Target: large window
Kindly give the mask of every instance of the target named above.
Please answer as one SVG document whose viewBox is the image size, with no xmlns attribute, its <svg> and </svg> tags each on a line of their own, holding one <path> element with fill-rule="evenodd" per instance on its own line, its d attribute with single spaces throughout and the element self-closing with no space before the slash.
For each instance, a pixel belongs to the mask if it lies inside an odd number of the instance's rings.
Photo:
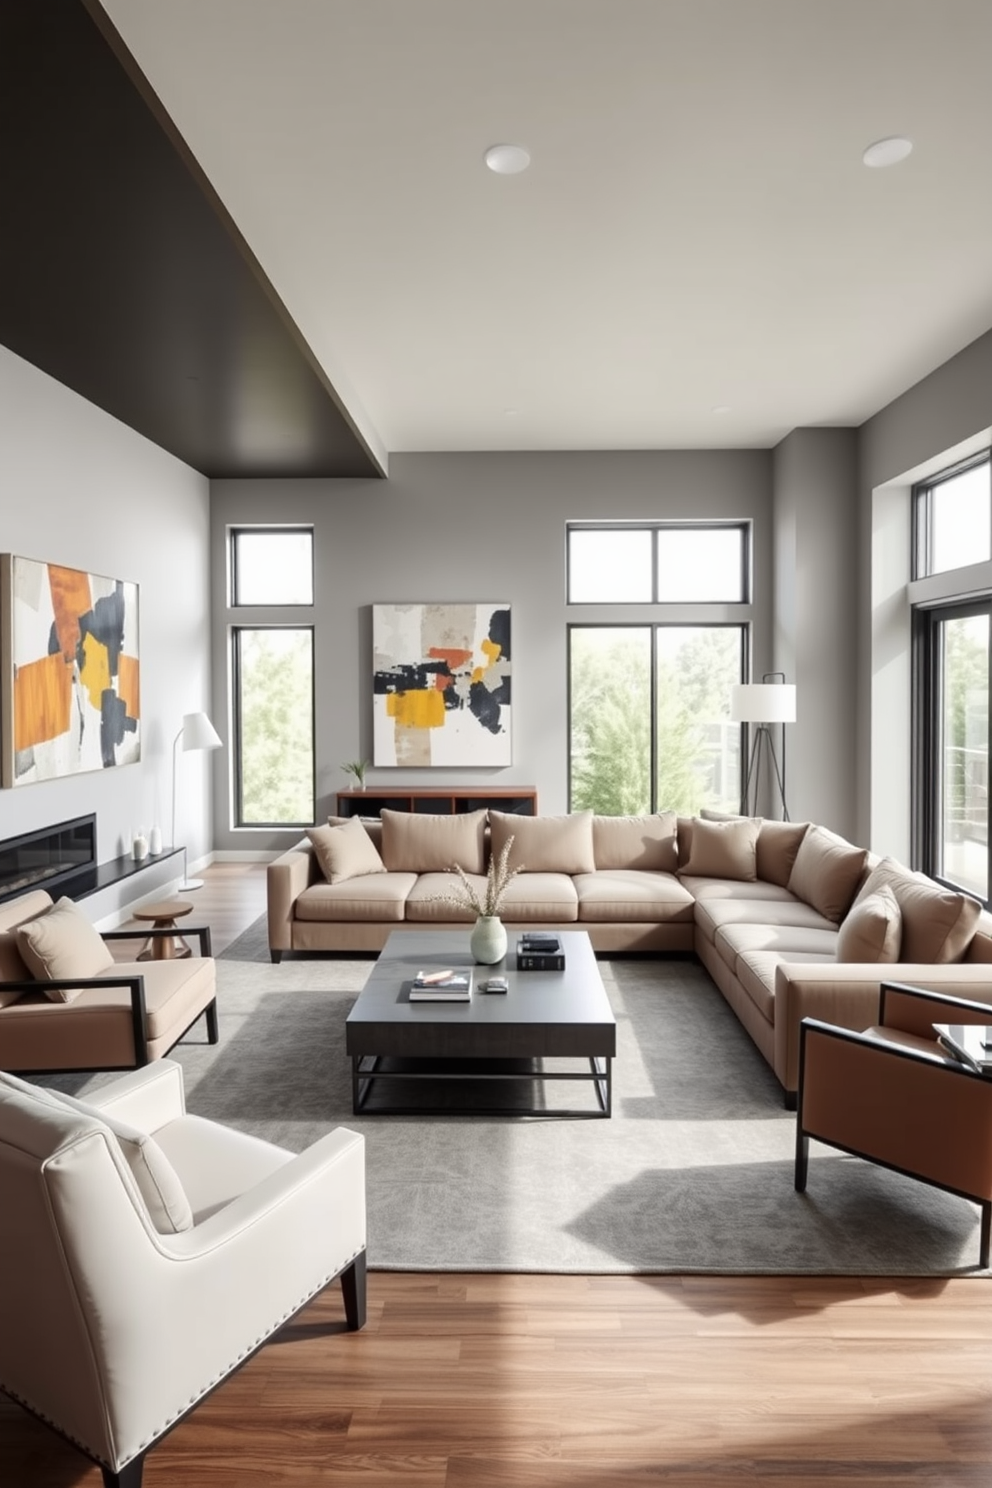
<svg viewBox="0 0 992 1488">
<path fill-rule="evenodd" d="M 570 808 L 608 815 L 639 814 L 664 808 L 691 815 L 705 808 L 737 811 L 741 796 L 740 726 L 729 721 L 730 686 L 743 679 L 746 631 L 743 625 L 671 626 L 659 625 L 573 625 L 569 627 L 570 733 Z"/>
<path fill-rule="evenodd" d="M 910 589 L 914 607 L 915 667 L 914 806 L 915 850 L 920 866 L 936 877 L 988 901 L 990 894 L 988 758 L 992 651 L 992 594 L 985 578 L 979 590 L 974 566 L 992 558 L 992 487 L 988 452 L 942 472 L 915 490 L 915 582 Z"/>
<path fill-rule="evenodd" d="M 237 627 L 233 628 L 235 721 L 237 739 L 236 826 L 310 825 L 314 819 L 313 635 L 313 628 Z"/>
<path fill-rule="evenodd" d="M 312 530 L 306 528 L 244 527 L 230 532 L 230 584 L 232 608 L 241 614 L 231 630 L 233 715 L 235 740 L 233 794 L 236 827 L 299 827 L 313 823 L 315 807 L 314 669 L 314 632 L 312 624 L 302 624 L 301 606 L 312 610 L 314 599 Z"/>
<path fill-rule="evenodd" d="M 639 814 L 668 808 L 689 815 L 706 808 L 737 811 L 741 794 L 741 726 L 728 718 L 731 687 L 745 679 L 749 632 L 739 607 L 749 602 L 751 563 L 749 522 L 603 522 L 567 525 L 567 599 L 574 612 L 568 628 L 569 702 L 569 801 L 571 810 L 590 809 L 605 815 Z M 577 606 L 597 606 L 605 618 L 575 615 Z"/>
</svg>

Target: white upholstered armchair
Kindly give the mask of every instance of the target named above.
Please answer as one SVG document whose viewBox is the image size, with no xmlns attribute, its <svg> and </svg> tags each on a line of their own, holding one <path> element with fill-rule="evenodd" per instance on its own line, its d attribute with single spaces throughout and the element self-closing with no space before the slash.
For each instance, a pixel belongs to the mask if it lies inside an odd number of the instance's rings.
<svg viewBox="0 0 992 1488">
<path fill-rule="evenodd" d="M 0 1073 L 0 1388 L 70 1440 L 102 1467 L 106 1488 L 139 1488 L 144 1455 L 160 1437 L 332 1280 L 341 1277 L 348 1326 L 357 1330 L 365 1321 L 365 1222 L 364 1139 L 343 1127 L 330 1132 L 300 1156 L 185 1112 L 181 1067 L 165 1059 L 107 1085 L 81 1102 Z"/>
</svg>

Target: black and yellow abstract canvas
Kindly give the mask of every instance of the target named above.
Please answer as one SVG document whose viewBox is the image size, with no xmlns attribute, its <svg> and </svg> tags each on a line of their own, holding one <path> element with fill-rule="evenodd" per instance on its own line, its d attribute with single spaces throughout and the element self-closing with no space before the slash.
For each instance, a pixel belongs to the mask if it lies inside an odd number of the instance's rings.
<svg viewBox="0 0 992 1488">
<path fill-rule="evenodd" d="M 509 604 L 492 602 L 373 604 L 373 737 L 375 766 L 431 767 L 502 766 L 512 764 L 511 701 L 511 614 Z"/>
<path fill-rule="evenodd" d="M 136 762 L 140 757 L 140 676 L 137 584 L 6 553 L 0 556 L 0 679 L 2 683 L 2 785 L 15 786 Z"/>
</svg>

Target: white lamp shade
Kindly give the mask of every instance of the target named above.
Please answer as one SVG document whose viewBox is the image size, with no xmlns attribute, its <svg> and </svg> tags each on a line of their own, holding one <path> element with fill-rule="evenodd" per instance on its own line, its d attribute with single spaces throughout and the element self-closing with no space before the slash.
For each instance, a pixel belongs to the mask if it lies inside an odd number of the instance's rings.
<svg viewBox="0 0 992 1488">
<path fill-rule="evenodd" d="M 730 710 L 731 720 L 737 722 L 770 723 L 788 723 L 796 721 L 796 684 L 761 683 L 757 684 L 737 684 L 731 687 Z"/>
<path fill-rule="evenodd" d="M 184 751 L 204 750 L 220 747 L 222 742 L 207 715 L 201 711 L 184 715 L 182 731 L 182 747 Z"/>
</svg>

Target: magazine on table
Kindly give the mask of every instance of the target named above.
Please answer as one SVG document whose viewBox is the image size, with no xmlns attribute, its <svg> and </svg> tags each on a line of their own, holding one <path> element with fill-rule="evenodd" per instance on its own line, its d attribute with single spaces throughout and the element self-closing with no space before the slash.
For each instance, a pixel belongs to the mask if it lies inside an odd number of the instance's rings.
<svg viewBox="0 0 992 1488">
<path fill-rule="evenodd" d="M 471 997 L 473 978 L 471 969 L 461 972 L 449 969 L 438 971 L 420 970 L 411 983 L 410 1001 L 468 1001 Z"/>
</svg>

